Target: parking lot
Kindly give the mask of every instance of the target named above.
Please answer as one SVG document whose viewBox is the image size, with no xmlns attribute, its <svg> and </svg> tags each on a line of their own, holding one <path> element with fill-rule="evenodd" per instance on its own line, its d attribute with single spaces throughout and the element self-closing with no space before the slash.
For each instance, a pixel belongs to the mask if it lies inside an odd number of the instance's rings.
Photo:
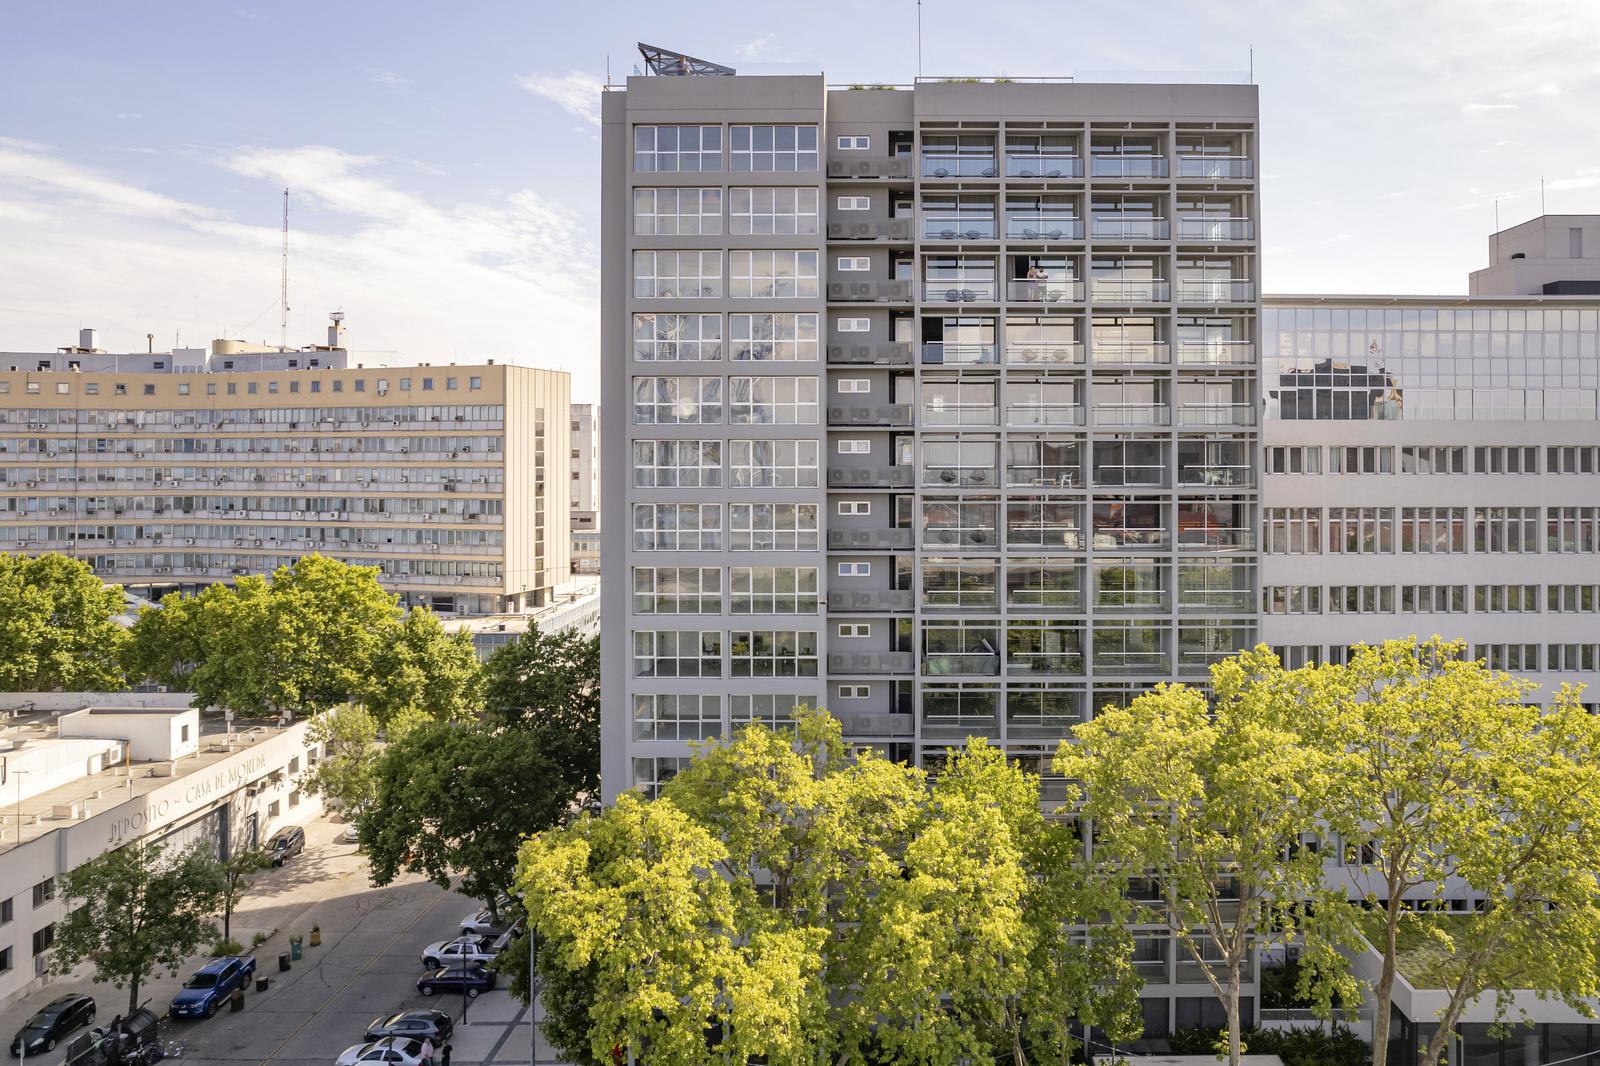
<svg viewBox="0 0 1600 1066">
<path fill-rule="evenodd" d="M 247 944 L 255 931 L 275 933 L 256 950 L 259 976 L 269 977 L 270 989 L 259 993 L 251 983 L 242 1013 L 225 1009 L 210 1020 L 163 1024 L 163 1037 L 185 1063 L 278 1063 L 290 1066 L 330 1066 L 345 1048 L 362 1041 L 366 1026 L 377 1017 L 408 1008 L 428 1006 L 449 1012 L 457 1021 L 451 1064 L 530 1063 L 530 1028 L 527 1008 L 501 988 L 479 996 L 467 1006 L 467 1025 L 462 1025 L 463 1002 L 460 994 L 425 997 L 415 990 L 423 947 L 458 934 L 462 917 L 477 906 L 472 900 L 410 876 L 379 890 L 367 884 L 365 864 L 353 847 L 335 842 L 341 826 L 320 820 L 307 825 L 307 850 L 281 869 L 264 872 L 234 919 L 234 936 Z M 0 1032 L 8 1039 L 31 1012 L 62 992 L 86 991 L 97 997 L 100 1025 L 126 1007 L 126 993 L 73 974 L 0 1011 Z M 278 971 L 279 952 L 288 952 L 290 933 L 308 934 L 312 923 L 320 925 L 322 946 L 305 946 L 303 958 L 284 974 Z M 187 971 L 174 978 L 159 978 L 148 986 L 148 1005 L 161 1014 Z M 42 1066 L 61 1062 L 64 1047 L 39 1060 Z M 543 1048 L 537 1062 L 553 1061 Z"/>
</svg>

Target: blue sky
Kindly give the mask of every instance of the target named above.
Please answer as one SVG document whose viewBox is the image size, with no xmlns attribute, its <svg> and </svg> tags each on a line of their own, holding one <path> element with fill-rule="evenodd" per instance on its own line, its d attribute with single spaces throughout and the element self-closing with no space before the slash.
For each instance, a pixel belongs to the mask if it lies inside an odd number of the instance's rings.
<svg viewBox="0 0 1600 1066">
<path fill-rule="evenodd" d="M 292 343 L 319 339 L 329 310 L 344 309 L 354 348 L 396 349 L 421 361 L 512 360 L 572 370 L 577 396 L 597 395 L 598 88 L 607 70 L 627 74 L 640 39 L 759 72 L 824 71 L 831 82 L 908 82 L 916 73 L 915 0 L 643 3 L 376 2 L 7 0 L 0 10 L 0 350 L 41 350 L 69 342 L 80 325 L 98 326 L 108 347 L 204 343 L 214 336 L 277 339 L 279 188 L 293 188 Z M 1215 71 L 1253 68 L 1262 91 L 1264 284 L 1268 292 L 1464 292 L 1467 270 L 1483 265 L 1497 197 L 1503 225 L 1537 215 L 1541 175 L 1550 212 L 1600 212 L 1600 0 L 1146 0 L 1138 4 L 923 0 L 923 69 L 928 75 L 1061 75 L 1104 70 Z"/>
</svg>

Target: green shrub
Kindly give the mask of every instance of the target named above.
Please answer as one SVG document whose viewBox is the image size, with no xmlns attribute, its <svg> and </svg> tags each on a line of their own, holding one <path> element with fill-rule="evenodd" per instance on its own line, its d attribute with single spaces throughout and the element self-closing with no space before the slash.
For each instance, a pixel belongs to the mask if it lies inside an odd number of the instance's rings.
<svg viewBox="0 0 1600 1066">
<path fill-rule="evenodd" d="M 213 956 L 225 956 L 242 954 L 244 949 L 242 944 L 237 941 L 226 938 L 220 938 L 212 945 L 211 952 Z"/>
<path fill-rule="evenodd" d="M 252 938 L 252 947 L 258 947 L 268 939 L 269 935 L 263 932 L 258 931 Z"/>
<path fill-rule="evenodd" d="M 1247 1053 L 1277 1055 L 1286 1066 L 1364 1066 L 1370 1057 L 1369 1045 L 1347 1029 L 1336 1027 L 1331 1033 L 1315 1028 L 1272 1030 L 1247 1028 L 1240 1034 Z M 1225 1030 L 1208 1027 L 1195 1027 L 1173 1031 L 1168 1043 L 1173 1054 L 1215 1054 L 1226 1045 Z"/>
</svg>

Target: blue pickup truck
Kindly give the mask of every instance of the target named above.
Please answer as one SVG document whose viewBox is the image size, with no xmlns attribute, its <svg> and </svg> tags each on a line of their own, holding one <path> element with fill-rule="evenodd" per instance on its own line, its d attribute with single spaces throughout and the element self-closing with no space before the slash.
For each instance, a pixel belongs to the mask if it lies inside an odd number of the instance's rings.
<svg viewBox="0 0 1600 1066">
<path fill-rule="evenodd" d="M 216 1013 L 235 990 L 244 988 L 255 970 L 257 962 L 253 956 L 226 956 L 211 960 L 192 975 L 171 1002 L 168 1013 L 172 1019 L 209 1017 Z"/>
</svg>

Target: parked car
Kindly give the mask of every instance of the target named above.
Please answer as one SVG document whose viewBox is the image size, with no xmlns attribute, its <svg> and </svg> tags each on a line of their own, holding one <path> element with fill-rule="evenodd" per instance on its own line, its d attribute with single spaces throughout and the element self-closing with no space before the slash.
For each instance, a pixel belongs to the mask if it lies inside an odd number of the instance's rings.
<svg viewBox="0 0 1600 1066">
<path fill-rule="evenodd" d="M 343 829 L 336 841 L 342 844 L 355 844 L 359 843 L 359 829 L 355 823 L 350 823 Z"/>
<path fill-rule="evenodd" d="M 226 956 L 210 960 L 191 976 L 170 1004 L 168 1014 L 172 1019 L 210 1017 L 215 1013 L 235 990 L 244 988 L 255 970 L 257 962 L 253 956 Z"/>
<path fill-rule="evenodd" d="M 266 848 L 272 866 L 281 867 L 287 859 L 303 852 L 305 847 L 305 835 L 303 829 L 292 826 L 279 829 L 269 840 Z"/>
<path fill-rule="evenodd" d="M 487 908 L 472 912 L 462 918 L 461 927 L 461 936 L 480 935 L 492 937 L 497 936 L 506 931 L 512 923 L 509 912 L 512 900 L 503 894 L 496 900 L 496 907 L 494 912 Z"/>
<path fill-rule="evenodd" d="M 62 1039 L 79 1027 L 91 1023 L 95 1016 L 95 1000 L 88 995 L 64 995 L 48 1003 L 25 1022 L 10 1044 L 11 1054 L 32 1056 L 51 1052 Z"/>
<path fill-rule="evenodd" d="M 422 1045 L 419 1040 L 399 1037 L 386 1037 L 378 1040 L 349 1047 L 337 1058 L 337 1066 L 353 1066 L 369 1064 L 393 1064 L 397 1066 L 420 1066 L 422 1059 Z"/>
<path fill-rule="evenodd" d="M 476 997 L 482 992 L 492 990 L 496 983 L 496 973 L 480 964 L 468 963 L 447 966 L 424 974 L 417 980 L 417 988 L 423 995 L 431 996 L 444 992 L 464 992 L 470 997 Z"/>
<path fill-rule="evenodd" d="M 421 955 L 423 966 L 427 969 L 438 969 L 445 965 L 460 963 L 488 963 L 493 961 L 497 954 L 489 937 L 481 936 L 463 936 L 451 940 L 432 943 L 425 948 Z"/>
<path fill-rule="evenodd" d="M 449 1015 L 441 1011 L 421 1009 L 402 1012 L 383 1018 L 376 1019 L 367 1027 L 366 1036 L 367 1040 L 377 1040 L 386 1037 L 432 1038 L 435 1042 L 449 1037 L 453 1031 L 453 1021 Z"/>
</svg>

